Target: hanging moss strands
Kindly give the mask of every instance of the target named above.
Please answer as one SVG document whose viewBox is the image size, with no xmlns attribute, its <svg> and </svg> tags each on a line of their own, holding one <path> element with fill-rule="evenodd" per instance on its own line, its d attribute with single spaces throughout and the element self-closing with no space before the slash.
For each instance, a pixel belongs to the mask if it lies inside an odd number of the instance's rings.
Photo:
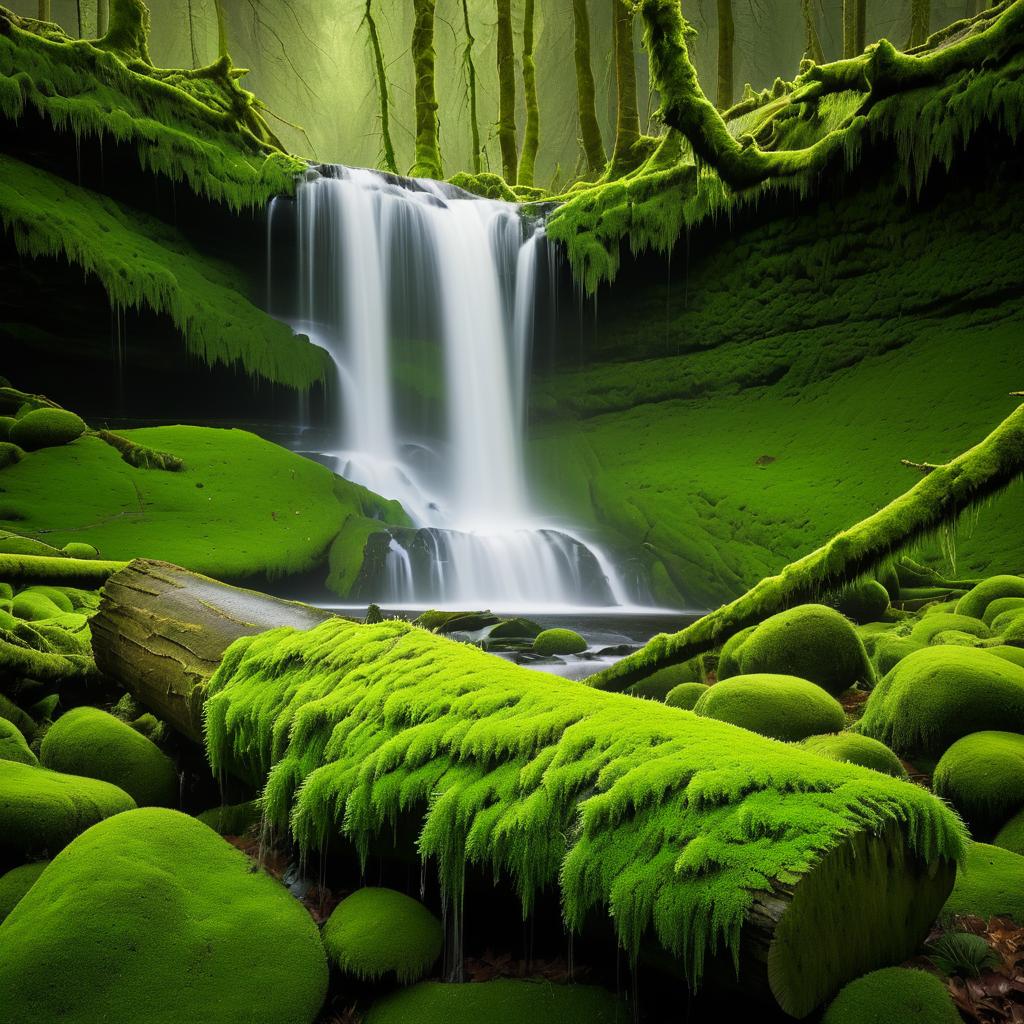
<svg viewBox="0 0 1024 1024">
<path fill-rule="evenodd" d="M 415 74 L 415 119 L 416 127 L 414 163 L 409 173 L 412 177 L 442 178 L 442 163 L 439 140 L 438 105 L 435 92 L 435 62 L 434 39 L 435 0 L 414 0 L 413 6 L 415 17 L 411 48 Z"/>
<path fill-rule="evenodd" d="M 796 895 L 778 927 L 770 983 L 780 1005 L 801 1016 L 835 991 L 854 962 L 858 971 L 903 958 L 920 940 L 952 881 L 948 866 L 961 855 L 962 831 L 958 820 L 926 792 L 880 774 L 833 761 L 659 704 L 596 691 L 581 684 L 527 670 L 396 620 L 369 626 L 333 619 L 306 632 L 282 628 L 234 642 L 204 691 L 206 744 L 213 771 L 266 782 L 262 802 L 268 822 L 291 831 L 303 851 L 322 848 L 340 832 L 366 857 L 374 835 L 391 830 L 401 816 L 423 816 L 418 853 L 437 866 L 444 895 L 458 909 L 466 869 L 479 867 L 513 883 L 527 914 L 541 888 L 558 885 L 567 927 L 579 930 L 592 908 L 607 907 L 622 946 L 634 957 L 648 933 L 677 958 L 693 985 L 699 984 L 707 957 L 726 950 L 741 964 L 744 920 L 763 891 L 779 885 Z M 877 883 L 888 896 L 864 899 Z"/>
</svg>

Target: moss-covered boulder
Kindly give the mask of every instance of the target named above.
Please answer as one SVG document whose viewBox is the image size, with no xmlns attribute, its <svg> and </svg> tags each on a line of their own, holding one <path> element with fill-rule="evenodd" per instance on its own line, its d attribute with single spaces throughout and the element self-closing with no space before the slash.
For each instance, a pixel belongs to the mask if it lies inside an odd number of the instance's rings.
<svg viewBox="0 0 1024 1024">
<path fill-rule="evenodd" d="M 1024 669 L 1024 647 L 1011 645 L 999 645 L 986 648 L 987 653 L 1004 659 Z"/>
<path fill-rule="evenodd" d="M 61 614 L 66 610 L 59 606 L 47 595 L 34 590 L 28 590 L 18 593 L 12 600 L 11 611 L 13 615 L 25 621 L 37 621 L 51 619 Z"/>
<path fill-rule="evenodd" d="M 939 978 L 922 970 L 893 967 L 872 972 L 852 982 L 842 989 L 824 1013 L 821 1024 L 961 1024 L 960 1015 L 946 987 Z"/>
<path fill-rule="evenodd" d="M 61 409 L 39 408 L 28 412 L 19 418 L 10 429 L 10 440 L 26 451 L 32 451 L 67 444 L 79 438 L 87 428 L 83 420 L 73 412 Z"/>
<path fill-rule="evenodd" d="M 972 843 L 968 850 L 965 864 L 959 869 L 953 890 L 944 908 L 944 913 L 979 916 L 986 919 L 993 916 L 1009 916 L 1020 924 L 1024 924 L 1024 856 L 996 846 L 983 843 Z"/>
<path fill-rule="evenodd" d="M 733 677 L 717 683 L 700 697 L 693 709 L 698 716 L 724 721 L 778 740 L 797 741 L 816 734 L 839 731 L 846 725 L 842 705 L 820 687 L 806 680 L 788 675 L 760 673 Z"/>
<path fill-rule="evenodd" d="M 5 442 L 10 440 L 10 432 L 16 421 L 16 417 L 5 415 L 0 415 L 0 442 Z"/>
<path fill-rule="evenodd" d="M 999 847 L 1020 855 L 1024 855 L 1024 809 L 1022 809 L 1001 827 L 992 841 L 993 846 Z"/>
<path fill-rule="evenodd" d="M 69 542 L 63 546 L 61 550 L 69 557 L 80 559 L 94 559 L 98 558 L 99 554 L 98 550 L 91 544 L 83 542 Z"/>
<path fill-rule="evenodd" d="M 878 678 L 882 678 L 907 656 L 916 650 L 920 649 L 923 645 L 907 636 L 903 636 L 888 634 L 877 639 L 873 645 L 872 660 Z"/>
<path fill-rule="evenodd" d="M 374 1003 L 365 1018 L 365 1024 L 507 1024 L 625 1024 L 632 1019 L 629 1009 L 609 991 L 594 986 L 556 985 L 548 981 L 502 980 L 462 984 L 425 982 L 397 992 Z"/>
<path fill-rule="evenodd" d="M 12 761 L 0 760 L 0 853 L 23 859 L 34 855 L 55 854 L 81 833 L 103 819 L 135 807 L 135 803 L 126 792 L 106 782 L 52 771 Z"/>
<path fill-rule="evenodd" d="M 1024 577 L 1015 575 L 997 575 L 981 581 L 958 601 L 957 613 L 983 619 L 990 603 L 998 599 L 1010 597 L 1024 597 Z"/>
<path fill-rule="evenodd" d="M 101 1021 L 165 1024 L 193 1021 L 211 1024 L 310 1024 L 317 1016 L 328 986 L 327 963 L 317 929 L 307 911 L 274 879 L 253 867 L 249 859 L 196 819 L 167 809 L 147 808 L 114 817 L 89 830 L 55 858 L 0 928 L 0 990 L 22 1024 L 97 1024 Z"/>
<path fill-rule="evenodd" d="M 961 614 L 936 613 L 923 616 L 919 622 L 915 624 L 910 634 L 910 639 L 924 646 L 933 642 L 943 633 L 953 631 L 985 639 L 991 637 L 991 631 L 981 619 Z"/>
<path fill-rule="evenodd" d="M 441 923 L 423 904 L 396 890 L 366 886 L 344 899 L 331 914 L 323 929 L 323 942 L 331 961 L 345 974 L 363 981 L 375 981 L 390 977 L 402 984 L 416 982 L 426 976 L 442 952 L 444 938 Z"/>
<path fill-rule="evenodd" d="M 997 598 L 989 602 L 982 616 L 983 621 L 991 627 L 996 618 L 1009 611 L 1024 611 L 1024 596 L 1012 596 L 1008 597 Z"/>
<path fill-rule="evenodd" d="M 17 464 L 24 456 L 23 450 L 18 446 L 8 441 L 0 440 L 0 470 L 6 469 L 10 466 Z"/>
<path fill-rule="evenodd" d="M 1024 734 L 997 731 L 984 731 L 965 736 L 950 746 L 938 762 L 933 777 L 933 788 L 936 794 L 950 802 L 965 820 L 977 838 L 987 838 L 1024 805 Z"/>
<path fill-rule="evenodd" d="M 886 613 L 890 604 L 890 595 L 882 584 L 872 579 L 853 584 L 839 592 L 829 603 L 845 616 L 859 623 L 867 623 L 877 621 Z"/>
<path fill-rule="evenodd" d="M 48 731 L 40 746 L 40 759 L 43 766 L 54 770 L 103 780 L 119 787 L 132 796 L 138 806 L 178 806 L 179 782 L 174 763 L 147 738 L 114 716 L 93 707 L 79 707 L 61 716 Z"/>
<path fill-rule="evenodd" d="M 822 605 L 802 605 L 770 617 L 756 627 L 733 650 L 726 644 L 718 674 L 721 680 L 733 675 L 768 674 L 795 676 L 813 682 L 832 695 L 839 695 L 859 681 L 874 683 L 874 673 L 861 640 L 852 624 L 836 610 Z"/>
<path fill-rule="evenodd" d="M 0 760 L 7 760 L 33 766 L 38 766 L 38 759 L 29 746 L 22 732 L 12 722 L 0 716 Z"/>
<path fill-rule="evenodd" d="M 262 815 L 261 807 L 258 799 L 239 804 L 219 806 L 200 813 L 197 818 L 220 835 L 241 836 L 260 824 Z"/>
<path fill-rule="evenodd" d="M 672 690 L 678 686 L 691 683 L 703 683 L 703 676 L 697 658 L 680 664 L 668 666 L 653 673 L 632 686 L 626 691 L 632 696 L 664 701 Z"/>
<path fill-rule="evenodd" d="M 984 650 L 950 645 L 926 647 L 907 656 L 881 680 L 872 693 L 856 731 L 879 740 L 903 757 L 919 755 L 937 759 L 957 740 L 972 733 L 995 729 L 1024 731 L 1024 668 Z"/>
<path fill-rule="evenodd" d="M 39 861 L 15 867 L 0 877 L 0 923 L 2 923 L 42 873 L 50 861 Z"/>
<path fill-rule="evenodd" d="M 533 647 L 534 652 L 543 656 L 551 656 L 576 654 L 586 650 L 588 645 L 585 639 L 573 630 L 561 628 L 543 630 L 534 640 Z"/>
<path fill-rule="evenodd" d="M 669 706 L 691 711 L 700 699 L 710 688 L 707 684 L 699 682 L 686 682 L 673 687 L 666 696 L 664 702 Z"/>
<path fill-rule="evenodd" d="M 831 759 L 856 764 L 899 778 L 907 779 L 907 772 L 899 758 L 881 742 L 859 734 L 850 732 L 810 736 L 801 743 L 804 748 Z"/>
</svg>

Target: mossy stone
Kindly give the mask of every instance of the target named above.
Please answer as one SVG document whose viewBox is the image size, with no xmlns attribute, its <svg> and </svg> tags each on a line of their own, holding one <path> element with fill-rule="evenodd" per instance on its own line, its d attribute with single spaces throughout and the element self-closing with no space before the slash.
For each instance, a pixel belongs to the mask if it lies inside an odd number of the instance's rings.
<svg viewBox="0 0 1024 1024">
<path fill-rule="evenodd" d="M 992 841 L 992 845 L 1005 849 L 1020 855 L 1024 855 L 1024 808 L 1002 826 Z"/>
<path fill-rule="evenodd" d="M 984 639 L 991 636 L 991 632 L 981 619 L 961 614 L 936 613 L 923 616 L 910 632 L 910 639 L 924 645 L 932 643 L 944 632 L 955 631 Z"/>
<path fill-rule="evenodd" d="M 534 640 L 533 649 L 535 653 L 545 656 L 568 655 L 580 653 L 586 650 L 588 645 L 585 639 L 579 634 L 573 630 L 561 628 L 543 630 Z"/>
<path fill-rule="evenodd" d="M 894 777 L 904 779 L 908 777 L 906 769 L 895 753 L 879 741 L 851 732 L 810 736 L 801 743 L 804 748 L 831 759 L 855 764 L 881 772 Z"/>
<path fill-rule="evenodd" d="M 841 730 L 845 724 L 844 712 L 838 701 L 812 682 L 797 677 L 780 674 L 759 673 L 733 677 L 711 686 L 699 699 L 693 709 L 698 716 L 717 719 L 778 740 L 797 741 L 813 735 Z"/>
<path fill-rule="evenodd" d="M 1024 647 L 1003 644 L 992 647 L 988 647 L 985 649 L 988 654 L 994 655 L 1022 668 L 1024 668 Z"/>
<path fill-rule="evenodd" d="M 32 451 L 67 444 L 79 438 L 87 428 L 83 420 L 73 412 L 61 409 L 41 408 L 30 411 L 20 417 L 10 429 L 10 440 L 26 451 Z"/>
<path fill-rule="evenodd" d="M 907 636 L 899 636 L 890 634 L 879 638 L 873 645 L 872 660 L 878 677 L 882 678 L 907 656 L 917 650 L 921 649 L 923 645 Z"/>
<path fill-rule="evenodd" d="M 62 550 L 68 557 L 82 559 L 95 559 L 99 557 L 99 553 L 93 545 L 82 542 L 69 542 L 63 546 Z"/>
<path fill-rule="evenodd" d="M 0 415 L 0 442 L 7 442 L 10 438 L 10 432 L 16 421 L 16 417 L 5 415 Z"/>
<path fill-rule="evenodd" d="M 252 800 L 240 804 L 215 807 L 198 814 L 197 818 L 220 835 L 231 836 L 242 836 L 261 823 L 262 813 L 259 800 Z"/>
<path fill-rule="evenodd" d="M 21 448 L 17 445 L 8 441 L 0 440 L 0 471 L 14 465 L 21 461 L 25 454 Z"/>
<path fill-rule="evenodd" d="M 872 972 L 859 978 L 845 986 L 825 1011 L 820 1024 L 961 1024 L 960 1015 L 946 987 L 939 978 L 925 971 L 898 967 L 891 967 Z"/>
<path fill-rule="evenodd" d="M 49 861 L 39 861 L 15 867 L 0 877 L 0 925 L 7 918 L 17 904 L 29 890 L 48 865 Z"/>
<path fill-rule="evenodd" d="M 179 782 L 174 763 L 147 738 L 113 715 L 92 707 L 78 707 L 61 716 L 48 731 L 40 746 L 40 760 L 44 767 L 109 782 L 130 794 L 138 806 L 177 806 L 179 794 Z"/>
<path fill-rule="evenodd" d="M 995 599 L 989 602 L 982 617 L 983 621 L 991 627 L 995 618 L 1008 611 L 1024 611 L 1024 596 L 1012 596 Z"/>
<path fill-rule="evenodd" d="M 343 973 L 364 981 L 374 981 L 393 976 L 401 984 L 409 984 L 420 980 L 428 973 L 442 952 L 444 938 L 441 923 L 423 904 L 400 892 L 389 888 L 365 887 L 348 896 L 335 908 L 323 929 L 323 941 L 330 959 Z"/>
<path fill-rule="evenodd" d="M 830 603 L 834 607 L 843 615 L 861 624 L 875 621 L 882 617 L 890 606 L 890 596 L 885 587 L 874 579 L 861 581 L 841 590 Z"/>
<path fill-rule="evenodd" d="M 756 626 L 750 626 L 736 633 L 725 642 L 720 650 L 717 668 L 717 679 L 724 679 L 743 673 L 738 659 L 738 653 L 746 641 L 755 632 Z"/>
<path fill-rule="evenodd" d="M 977 916 L 987 919 L 993 916 L 1008 916 L 1024 926 L 1024 856 L 996 846 L 977 842 L 969 845 L 965 864 L 959 869 L 953 890 L 943 909 L 944 913 Z"/>
<path fill-rule="evenodd" d="M 34 766 L 38 766 L 38 759 L 29 746 L 22 732 L 11 722 L 0 716 L 0 760 L 6 760 Z"/>
<path fill-rule="evenodd" d="M 959 600 L 956 610 L 959 614 L 983 618 L 990 603 L 1000 598 L 1015 597 L 1024 597 L 1024 577 L 1013 575 L 996 575 L 980 582 Z"/>
<path fill-rule="evenodd" d="M 12 614 L 25 621 L 38 621 L 52 618 L 61 614 L 63 610 L 57 605 L 45 594 L 28 590 L 21 592 L 15 596 L 12 602 Z"/>
<path fill-rule="evenodd" d="M 111 817 L 80 836 L 52 862 L 0 928 L 0 986 L 7 1007 L 16 1007 L 20 1024 L 98 1024 L 102 1021 L 130 1021 L 134 1024 L 179 1024 L 183 1021 L 223 1024 L 311 1024 L 318 1014 L 328 986 L 327 964 L 317 928 L 307 911 L 278 883 L 201 822 L 173 810 L 146 808 Z"/>
<path fill-rule="evenodd" d="M 69 613 L 73 611 L 75 607 L 73 602 L 63 588 L 44 585 L 35 585 L 24 589 L 19 593 L 26 594 L 39 594 L 46 597 L 63 612 Z"/>
<path fill-rule="evenodd" d="M 669 706 L 686 710 L 692 710 L 700 699 L 710 688 L 707 684 L 696 682 L 686 682 L 673 687 L 666 696 L 664 702 Z"/>
<path fill-rule="evenodd" d="M 668 666 L 655 672 L 632 686 L 626 691 L 632 696 L 665 701 L 672 690 L 681 684 L 703 682 L 703 675 L 694 659 L 677 665 Z"/>
</svg>

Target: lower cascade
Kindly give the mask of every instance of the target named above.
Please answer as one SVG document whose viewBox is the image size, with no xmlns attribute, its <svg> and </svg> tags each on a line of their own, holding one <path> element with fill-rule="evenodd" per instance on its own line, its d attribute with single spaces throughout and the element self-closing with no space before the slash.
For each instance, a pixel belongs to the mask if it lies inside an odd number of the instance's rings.
<svg viewBox="0 0 1024 1024">
<path fill-rule="evenodd" d="M 540 277 L 554 265 L 542 223 L 527 220 L 513 204 L 477 198 L 443 183 L 338 166 L 323 166 L 301 182 L 287 223 L 279 200 L 270 208 L 268 288 L 274 298 L 288 274 L 297 288 L 285 319 L 331 354 L 336 367 L 334 443 L 316 454 L 341 475 L 403 505 L 413 525 L 370 538 L 365 570 L 353 596 L 398 605 L 623 606 L 631 600 L 609 557 L 574 530 L 545 516 L 531 500 L 524 467 L 523 438 Z"/>
</svg>

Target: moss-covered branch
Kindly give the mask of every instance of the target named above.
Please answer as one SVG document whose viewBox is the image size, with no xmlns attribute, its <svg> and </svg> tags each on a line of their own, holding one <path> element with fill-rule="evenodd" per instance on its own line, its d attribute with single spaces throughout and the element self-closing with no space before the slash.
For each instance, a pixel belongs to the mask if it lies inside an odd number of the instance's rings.
<svg viewBox="0 0 1024 1024">
<path fill-rule="evenodd" d="M 415 75 L 415 104 L 416 126 L 414 163 L 410 171 L 411 176 L 441 179 L 443 175 L 439 136 L 438 106 L 435 88 L 435 59 L 434 40 L 435 0 L 414 0 L 414 24 L 411 49 Z"/>
<path fill-rule="evenodd" d="M 778 575 L 763 579 L 748 592 L 677 633 L 655 637 L 647 646 L 587 680 L 598 689 L 620 691 L 667 665 L 680 663 L 718 646 L 739 631 L 793 605 L 814 600 L 853 581 L 889 560 L 894 554 L 953 521 L 971 507 L 1003 489 L 1024 474 L 1024 408 L 1023 404 L 978 445 L 924 476 L 914 487 L 868 518 L 836 536 L 820 548 L 784 568 Z"/>
<path fill-rule="evenodd" d="M 37 555 L 21 555 L 0 553 L 0 580 L 14 584 L 47 584 L 83 587 L 91 590 L 102 586 L 110 576 L 127 566 L 127 562 L 83 559 Z"/>
<path fill-rule="evenodd" d="M 467 78 L 467 88 L 470 110 L 472 149 L 472 170 L 474 175 L 479 175 L 482 169 L 481 158 L 481 143 L 478 113 L 476 68 L 473 56 L 475 39 L 472 32 L 469 13 L 468 0 L 461 0 L 466 41 L 463 51 L 463 60 Z"/>
<path fill-rule="evenodd" d="M 374 70 L 378 91 L 384 168 L 393 173 L 398 173 L 396 158 L 390 132 L 390 102 L 388 80 L 376 22 L 372 13 L 372 0 L 366 0 L 363 21 L 367 26 L 374 64 Z"/>
</svg>

